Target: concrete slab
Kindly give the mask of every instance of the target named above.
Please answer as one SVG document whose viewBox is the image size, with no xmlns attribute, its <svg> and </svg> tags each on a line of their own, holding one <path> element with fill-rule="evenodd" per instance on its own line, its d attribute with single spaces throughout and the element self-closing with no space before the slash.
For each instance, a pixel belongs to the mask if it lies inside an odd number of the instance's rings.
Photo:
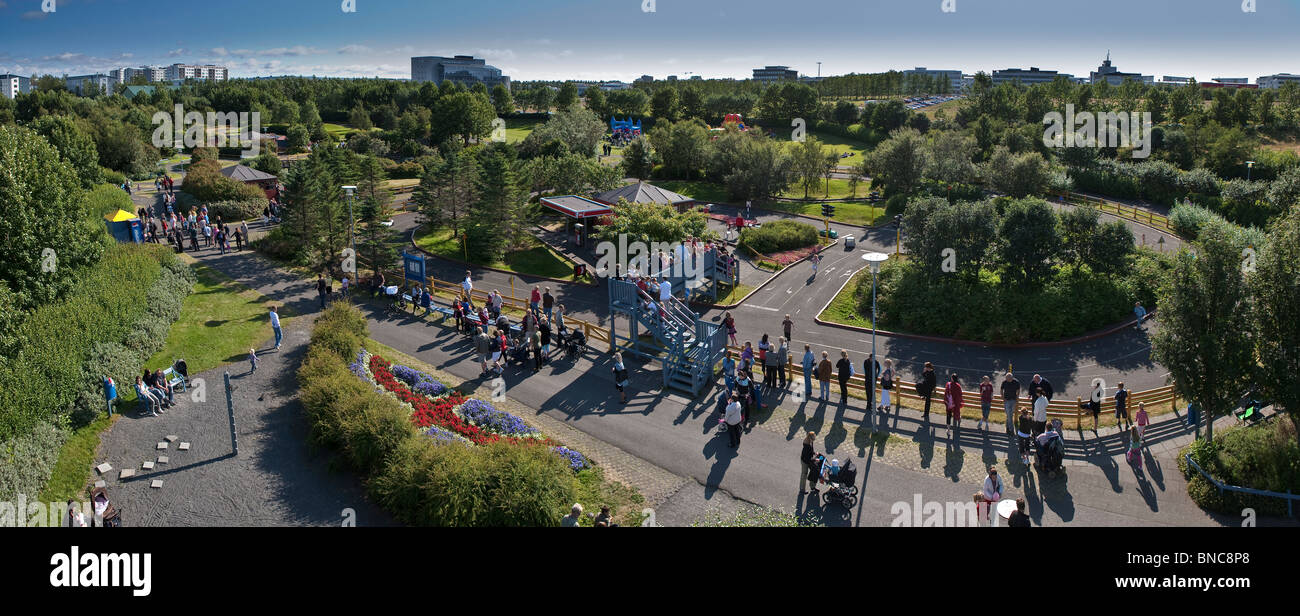
<svg viewBox="0 0 1300 616">
<path fill-rule="evenodd" d="M 120 472 L 120 479 L 126 479 L 131 477 L 135 475 L 136 471 L 133 469 L 125 469 Z"/>
<path fill-rule="evenodd" d="M 145 461 L 142 465 L 143 470 L 151 470 L 154 468 L 155 462 L 151 461 Z"/>
<path fill-rule="evenodd" d="M 161 488 L 163 484 L 163 480 L 153 480 L 150 485 L 150 487 L 154 489 Z"/>
<path fill-rule="evenodd" d="M 157 460 L 158 464 L 166 464 L 170 461 L 169 460 L 168 456 L 159 456 Z"/>
<path fill-rule="evenodd" d="M 178 448 L 181 451 L 185 451 L 189 450 L 190 446 L 190 442 L 181 442 Z"/>
<path fill-rule="evenodd" d="M 178 440 L 178 436 L 174 435 L 169 435 L 165 437 L 165 440 L 169 442 L 174 442 Z"/>
<path fill-rule="evenodd" d="M 106 487 L 106 482 L 102 480 L 97 480 L 94 484 L 95 489 L 96 488 L 102 488 Z"/>
<path fill-rule="evenodd" d="M 158 450 L 163 450 L 167 449 L 169 444 L 166 442 L 158 442 L 156 446 L 157 451 Z"/>
<path fill-rule="evenodd" d="M 114 468 L 108 463 L 102 463 L 95 468 L 101 475 L 110 471 Z"/>
</svg>

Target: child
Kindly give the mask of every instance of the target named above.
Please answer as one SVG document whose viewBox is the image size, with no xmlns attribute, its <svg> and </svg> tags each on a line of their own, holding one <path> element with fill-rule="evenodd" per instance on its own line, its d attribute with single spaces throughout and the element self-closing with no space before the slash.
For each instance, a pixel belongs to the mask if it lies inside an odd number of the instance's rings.
<svg viewBox="0 0 1300 616">
<path fill-rule="evenodd" d="M 1138 410 L 1136 414 L 1137 429 L 1139 437 L 1144 439 L 1145 429 L 1149 423 L 1149 418 L 1143 403 L 1140 402 Z"/>
<path fill-rule="evenodd" d="M 1022 461 L 1028 467 L 1030 463 L 1029 452 L 1032 440 L 1033 421 L 1028 409 L 1022 407 L 1018 420 L 1017 431 L 1017 435 L 1019 439 L 1019 451 L 1021 455 Z"/>
<path fill-rule="evenodd" d="M 982 379 L 981 383 L 979 387 L 980 393 L 982 418 L 980 423 L 986 431 L 989 427 L 989 417 L 994 390 L 990 376 L 986 375 Z"/>
<path fill-rule="evenodd" d="M 1137 426 L 1130 426 L 1130 445 L 1126 455 L 1128 461 L 1140 471 L 1142 464 L 1142 455 L 1141 451 L 1142 443 L 1142 438 Z"/>
<path fill-rule="evenodd" d="M 255 373 L 257 369 L 258 362 L 258 358 L 255 349 L 250 348 L 249 359 L 251 367 L 250 373 Z"/>
</svg>

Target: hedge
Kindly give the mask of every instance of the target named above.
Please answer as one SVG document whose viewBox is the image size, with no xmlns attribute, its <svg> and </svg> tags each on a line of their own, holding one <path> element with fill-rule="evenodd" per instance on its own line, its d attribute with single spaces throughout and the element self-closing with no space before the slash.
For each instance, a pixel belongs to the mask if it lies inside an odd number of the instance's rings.
<svg viewBox="0 0 1300 616">
<path fill-rule="evenodd" d="M 241 200 L 226 200 L 209 203 L 207 205 L 209 213 L 214 221 L 218 216 L 227 223 L 249 220 L 260 217 L 263 211 L 268 206 L 268 200 L 264 198 Z"/>
<path fill-rule="evenodd" d="M 1177 461 L 1186 478 L 1189 496 L 1204 509 L 1238 516 L 1244 508 L 1252 508 L 1262 514 L 1278 516 L 1286 515 L 1286 500 L 1225 491 L 1221 495 L 1217 488 L 1187 464 L 1184 455 L 1190 455 L 1203 470 L 1224 484 L 1284 493 L 1289 489 L 1294 493 L 1300 484 L 1300 447 L 1297 443 L 1295 423 L 1291 417 L 1277 416 L 1265 424 L 1232 428 L 1217 432 L 1213 441 L 1196 440 L 1181 451 Z"/>
<path fill-rule="evenodd" d="M 760 254 L 766 255 L 816 245 L 818 241 L 818 233 L 815 227 L 806 223 L 790 220 L 780 220 L 766 223 L 761 227 L 747 228 L 741 232 L 741 243 Z"/>
<path fill-rule="evenodd" d="M 357 308 L 340 303 L 329 308 L 317 321 L 306 358 L 298 372 L 301 401 L 309 424 L 311 444 L 337 450 L 347 465 L 364 475 L 371 498 L 401 521 L 413 525 L 438 526 L 554 526 L 559 515 L 576 497 L 576 480 L 567 460 L 542 446 L 521 446 L 502 442 L 470 447 L 446 445 L 419 433 L 402 404 L 363 381 L 348 369 L 368 334 L 364 317 Z"/>
<path fill-rule="evenodd" d="M 164 344 L 170 324 L 179 316 L 183 301 L 192 288 L 195 275 L 164 246 L 118 245 L 97 265 L 83 272 L 68 299 L 33 310 L 19 327 L 21 340 L 10 361 L 0 364 L 0 456 L 17 457 L 26 467 L 20 473 L 0 464 L 0 501 L 20 493 L 37 494 L 50 474 L 69 429 L 83 426 L 104 410 L 102 376 L 108 374 L 117 382 L 120 395 L 126 395 L 146 360 Z"/>
</svg>

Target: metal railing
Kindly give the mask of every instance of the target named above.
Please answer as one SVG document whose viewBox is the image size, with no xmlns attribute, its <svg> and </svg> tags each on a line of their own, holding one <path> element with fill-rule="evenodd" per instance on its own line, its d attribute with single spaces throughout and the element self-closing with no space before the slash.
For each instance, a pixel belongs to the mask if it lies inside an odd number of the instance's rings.
<svg viewBox="0 0 1300 616">
<path fill-rule="evenodd" d="M 1226 484 L 1216 479 L 1199 466 L 1192 458 L 1190 454 L 1184 454 L 1184 458 L 1192 468 L 1219 490 L 1221 495 L 1226 491 L 1235 492 L 1259 496 L 1285 499 L 1287 503 L 1287 517 L 1294 517 L 1294 501 L 1300 499 L 1300 495 L 1293 494 L 1290 489 L 1285 493 L 1276 492 Z"/>
</svg>

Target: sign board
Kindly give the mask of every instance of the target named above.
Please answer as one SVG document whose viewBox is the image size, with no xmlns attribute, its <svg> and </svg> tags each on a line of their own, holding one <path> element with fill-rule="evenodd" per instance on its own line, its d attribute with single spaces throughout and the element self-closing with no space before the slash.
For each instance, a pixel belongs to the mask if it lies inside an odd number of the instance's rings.
<svg viewBox="0 0 1300 616">
<path fill-rule="evenodd" d="M 405 277 L 409 280 L 413 280 L 422 283 L 426 283 L 426 263 L 424 255 L 414 255 L 404 252 L 403 255 Z"/>
</svg>

